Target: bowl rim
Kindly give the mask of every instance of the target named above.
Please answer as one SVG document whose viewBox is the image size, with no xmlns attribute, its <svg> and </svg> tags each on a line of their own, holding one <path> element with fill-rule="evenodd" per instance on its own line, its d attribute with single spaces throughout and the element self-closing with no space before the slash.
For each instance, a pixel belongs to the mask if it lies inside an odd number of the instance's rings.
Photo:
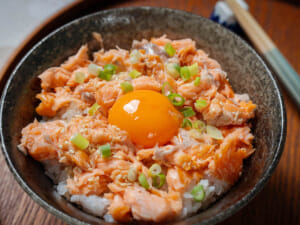
<svg viewBox="0 0 300 225">
<path fill-rule="evenodd" d="M 157 10 L 179 14 L 183 16 L 193 16 L 203 20 L 207 23 L 217 27 L 223 30 L 243 44 L 259 61 L 264 67 L 277 93 L 280 107 L 280 113 L 282 118 L 280 122 L 280 137 L 278 141 L 278 145 L 269 166 L 263 176 L 249 192 L 241 199 L 236 203 L 214 216 L 199 222 L 193 224 L 212 225 L 224 220 L 243 208 L 260 192 L 269 180 L 276 168 L 280 160 L 285 145 L 287 125 L 286 110 L 281 90 L 275 77 L 260 56 L 247 42 L 231 31 L 214 22 L 209 19 L 194 13 L 188 12 L 183 10 L 161 7 L 139 6 L 135 7 L 126 7 L 103 10 L 87 14 L 87 15 L 77 18 L 55 29 L 40 40 L 24 55 L 14 68 L 5 84 L 2 94 L 0 104 L 0 133 L 1 149 L 7 164 L 15 179 L 25 192 L 37 203 L 45 209 L 63 221 L 69 224 L 84 225 L 88 225 L 88 224 L 59 210 L 44 200 L 27 185 L 26 181 L 22 179 L 15 167 L 9 155 L 5 145 L 2 126 L 3 114 L 3 108 L 5 97 L 13 77 L 16 72 L 23 63 L 31 54 L 35 49 L 57 33 L 82 20 L 84 20 L 90 17 L 117 12 L 117 11 L 121 11 L 129 13 L 133 10 L 143 10 L 147 11 L 152 10 Z M 173 221 L 176 223 L 183 221 Z M 103 221 L 107 224 L 112 224 L 107 222 Z"/>
</svg>

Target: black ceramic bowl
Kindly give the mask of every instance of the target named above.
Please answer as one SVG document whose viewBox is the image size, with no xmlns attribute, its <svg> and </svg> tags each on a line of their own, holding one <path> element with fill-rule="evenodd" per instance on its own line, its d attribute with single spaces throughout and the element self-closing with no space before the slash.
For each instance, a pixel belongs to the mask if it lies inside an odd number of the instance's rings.
<svg viewBox="0 0 300 225">
<path fill-rule="evenodd" d="M 218 61 L 227 73 L 231 84 L 237 93 L 248 93 L 250 97 L 257 105 L 256 116 L 253 121 L 254 145 L 257 150 L 249 159 L 245 161 L 243 175 L 235 186 L 223 197 L 206 210 L 184 220 L 171 223 L 180 225 L 191 224 L 214 224 L 228 217 L 246 205 L 265 185 L 278 163 L 283 149 L 286 133 L 286 122 L 285 109 L 281 94 L 275 79 L 264 63 L 251 47 L 234 34 L 209 20 L 196 15 L 180 11 L 162 8 L 140 7 L 142 8 L 126 8 L 103 11 L 76 20 L 60 28 L 38 43 L 21 61 L 12 73 L 2 96 L 0 117 L 2 149 L 8 164 L 17 181 L 30 196 L 43 207 L 69 224 L 108 224 L 101 219 L 88 215 L 68 202 L 57 194 L 51 181 L 44 173 L 42 166 L 31 158 L 20 153 L 17 149 L 21 135 L 21 129 L 35 118 L 34 106 L 38 103 L 34 95 L 40 91 L 37 75 L 49 67 L 59 65 L 69 56 L 75 53 L 82 44 L 89 43 L 92 47 L 93 43 L 92 32 L 98 32 L 103 35 L 105 49 L 113 48 L 117 45 L 122 48 L 129 49 L 134 39 L 149 38 L 166 34 L 172 39 L 191 38 L 197 42 L 197 47 L 205 50 L 210 56 Z"/>
</svg>

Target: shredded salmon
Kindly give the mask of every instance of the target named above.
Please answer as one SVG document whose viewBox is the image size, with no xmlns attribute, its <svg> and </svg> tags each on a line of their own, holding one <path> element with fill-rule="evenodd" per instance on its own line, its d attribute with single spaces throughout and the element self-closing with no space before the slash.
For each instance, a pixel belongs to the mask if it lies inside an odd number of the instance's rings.
<svg viewBox="0 0 300 225">
<path fill-rule="evenodd" d="M 101 49 L 93 54 L 93 59 L 89 58 L 87 45 L 82 46 L 75 55 L 59 66 L 47 69 L 39 77 L 41 81 L 41 91 L 36 97 L 41 101 L 35 111 L 44 118 L 41 122 L 36 120 L 23 128 L 20 149 L 27 152 L 37 161 L 54 160 L 71 170 L 66 180 L 68 193 L 72 195 L 94 195 L 108 199 L 111 203 L 106 212 L 117 222 L 126 222 L 137 220 L 160 222 L 179 218 L 184 208 L 184 193 L 205 177 L 213 177 L 232 186 L 242 174 L 243 161 L 256 151 L 252 145 L 253 138 L 248 121 L 255 116 L 256 105 L 246 96 L 237 95 L 229 84 L 226 73 L 218 62 L 211 58 L 202 50 L 196 48 L 196 42 L 190 39 L 171 40 L 163 36 L 149 40 L 134 41 L 131 51 L 118 48 L 105 51 Z M 205 125 L 211 125 L 221 132 L 222 138 L 216 139 L 208 134 L 206 130 L 188 126 L 179 128 L 178 132 L 166 145 L 143 148 L 134 144 L 127 132 L 109 123 L 108 116 L 111 108 L 117 100 L 123 96 L 124 92 L 120 84 L 125 81 L 130 82 L 134 90 L 151 90 L 161 93 L 163 85 L 168 82 L 173 93 L 180 94 L 184 99 L 184 105 L 177 107 L 178 111 L 183 107 L 189 106 L 195 111 L 195 115 L 188 118 L 192 125 L 200 119 Z M 183 81 L 180 75 L 174 76 L 167 70 L 166 65 L 171 62 L 183 66 L 198 65 L 198 73 Z M 114 64 L 117 68 L 110 80 L 104 80 L 90 73 L 88 67 L 92 62 L 102 69 L 108 64 Z M 149 169 L 154 163 L 159 164 L 166 181 L 161 188 L 155 187 Z M 70 141 L 74 134 L 79 133 L 88 141 L 88 148 L 81 149 Z M 106 144 L 110 145 L 111 157 L 104 158 L 99 147 Z M 177 53 L 172 58 L 163 50 L 167 42 L 171 44 Z M 138 182 L 138 176 L 143 173 L 146 177 L 150 189 L 146 189 Z M 77 72 L 84 73 L 83 83 L 76 82 Z M 131 57 L 132 50 L 137 50 L 139 56 L 133 63 Z M 138 77 L 132 78 L 129 74 L 133 69 L 141 73 Z M 96 103 L 99 107 L 90 115 L 89 110 Z M 196 100 L 205 100 L 206 106 L 199 106 Z M 129 170 L 136 173 L 134 178 L 129 179 Z M 194 82 L 198 76 L 200 83 L 196 86 Z"/>
</svg>

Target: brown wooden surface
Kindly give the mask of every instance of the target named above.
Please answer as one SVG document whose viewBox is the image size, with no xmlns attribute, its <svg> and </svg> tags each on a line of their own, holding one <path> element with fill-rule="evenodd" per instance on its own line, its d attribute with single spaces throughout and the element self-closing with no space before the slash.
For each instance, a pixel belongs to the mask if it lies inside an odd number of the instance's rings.
<svg viewBox="0 0 300 225">
<path fill-rule="evenodd" d="M 221 225 L 262 225 L 266 224 L 283 225 L 295 225 L 300 224 L 300 114 L 300 110 L 296 108 L 291 100 L 283 89 L 284 98 L 286 104 L 288 124 L 286 144 L 281 160 L 277 168 L 270 181 L 256 198 L 242 210 L 230 218 L 219 224 Z M 285 1 L 257 0 L 248 1 L 251 12 L 285 56 L 294 67 L 299 74 L 300 72 L 300 10 L 298 0 Z M 0 154 L 0 225 L 26 225 L 30 224 L 39 225 L 60 225 L 64 223 L 49 213 L 32 200 L 19 186 L 8 169 L 2 154 Z M 93 3 L 93 9 L 87 8 L 87 3 L 80 6 L 81 13 L 73 10 L 71 14 L 62 16 L 54 23 L 59 24 L 81 14 L 103 8 L 130 6 L 140 6 L 145 5 L 175 8 L 184 10 L 208 17 L 213 9 L 216 0 L 162 0 L 156 1 L 136 0 L 119 2 L 111 1 L 112 5 L 106 4 L 97 4 Z M 53 29 L 53 22 L 51 27 L 41 35 L 45 35 L 49 30 Z"/>
</svg>

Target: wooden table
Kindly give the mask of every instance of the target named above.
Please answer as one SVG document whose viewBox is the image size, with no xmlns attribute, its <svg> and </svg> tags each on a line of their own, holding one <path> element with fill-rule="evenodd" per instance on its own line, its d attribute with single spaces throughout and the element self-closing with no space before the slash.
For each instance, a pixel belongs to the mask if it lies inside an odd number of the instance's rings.
<svg viewBox="0 0 300 225">
<path fill-rule="evenodd" d="M 300 117 L 299 110 L 294 105 L 292 101 L 283 88 L 283 93 L 286 105 L 288 124 L 286 144 L 281 160 L 275 172 L 270 181 L 256 198 L 248 205 L 236 214 L 219 225 L 253 225 L 264 224 L 281 225 L 285 224 L 292 225 L 300 224 L 300 124 Z M 297 0 L 292 1 L 268 0 L 253 0 L 248 2 L 250 10 L 253 15 L 266 31 L 289 61 L 294 67 L 299 74 L 300 72 L 300 9 Z M 39 225 L 58 225 L 65 224 L 42 208 L 36 203 L 22 190 L 14 179 L 7 166 L 2 154 L 0 154 L 0 225 L 26 225 L 30 224 Z M 74 15 L 67 17 L 59 14 L 54 17 L 60 17 L 60 20 L 55 19 L 50 22 L 45 23 L 50 30 L 64 19 L 69 20 L 78 15 L 97 10 L 114 7 L 137 6 L 153 6 L 166 7 L 180 9 L 208 17 L 212 11 L 216 1 L 214 0 L 163 0 L 159 1 L 135 0 L 129 1 L 108 1 L 111 3 L 94 3 L 91 9 L 88 2 L 82 3 L 78 8 L 75 3 L 69 8 L 75 8 Z M 49 31 L 44 31 L 41 27 L 37 30 L 44 35 Z"/>
</svg>

